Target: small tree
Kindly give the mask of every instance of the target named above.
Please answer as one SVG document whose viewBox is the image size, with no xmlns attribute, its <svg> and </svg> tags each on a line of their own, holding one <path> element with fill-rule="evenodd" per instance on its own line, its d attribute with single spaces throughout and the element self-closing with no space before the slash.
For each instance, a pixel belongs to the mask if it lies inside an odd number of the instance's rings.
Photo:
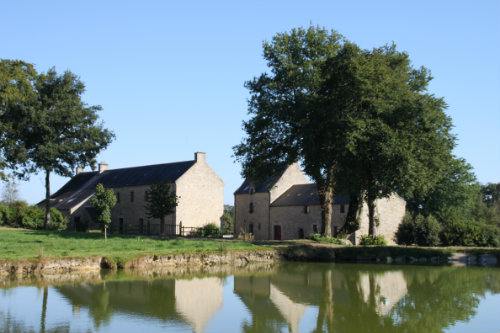
<svg viewBox="0 0 500 333">
<path fill-rule="evenodd" d="M 109 189 L 105 189 L 103 185 L 99 183 L 96 188 L 96 193 L 91 199 L 92 205 L 96 211 L 96 221 L 99 223 L 103 223 L 104 229 L 105 240 L 107 240 L 107 229 L 111 223 L 111 209 L 116 205 L 117 201 L 116 197 L 113 191 Z"/>
<path fill-rule="evenodd" d="M 159 218 L 161 222 L 161 230 L 164 231 L 164 216 L 173 213 L 175 210 L 175 208 L 178 204 L 178 198 L 175 193 L 176 192 L 171 191 L 171 184 L 166 178 L 163 182 L 156 184 L 151 185 L 148 199 L 145 207 L 148 217 L 153 218 Z"/>
</svg>

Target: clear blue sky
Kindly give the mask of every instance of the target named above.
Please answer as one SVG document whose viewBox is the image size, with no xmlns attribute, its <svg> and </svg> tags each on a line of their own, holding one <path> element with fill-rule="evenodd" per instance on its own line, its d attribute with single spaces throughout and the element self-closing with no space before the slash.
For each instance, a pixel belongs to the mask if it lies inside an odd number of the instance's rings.
<svg viewBox="0 0 500 333">
<path fill-rule="evenodd" d="M 435 78 L 430 86 L 431 93 L 444 97 L 449 106 L 447 113 L 452 117 L 458 142 L 455 154 L 466 159 L 472 165 L 479 182 L 498 182 L 500 174 L 500 0 L 459 1 L 383 1 L 113 1 L 19 1 L 3 0 L 0 9 L 0 59 L 21 59 L 34 64 L 39 72 L 44 72 L 54 65 L 59 72 L 69 69 L 80 76 L 88 88 L 83 99 L 90 105 L 102 105 L 101 117 L 107 127 L 115 132 L 116 140 L 97 158 L 115 168 L 188 160 L 192 159 L 194 151 L 206 151 L 208 162 L 225 183 L 225 203 L 233 204 L 233 192 L 241 184 L 240 167 L 232 157 L 232 146 L 238 144 L 243 136 L 242 121 L 247 118 L 247 92 L 243 83 L 267 70 L 262 55 L 262 40 L 269 40 L 277 33 L 312 24 L 336 30 L 363 48 L 371 48 L 395 42 L 399 50 L 407 51 L 415 67 L 423 65 L 430 69 Z M 20 183 L 20 197 L 32 204 L 44 198 L 43 176 L 32 176 L 31 181 Z M 53 192 L 62 186 L 68 179 L 54 176 L 51 183 Z"/>
</svg>

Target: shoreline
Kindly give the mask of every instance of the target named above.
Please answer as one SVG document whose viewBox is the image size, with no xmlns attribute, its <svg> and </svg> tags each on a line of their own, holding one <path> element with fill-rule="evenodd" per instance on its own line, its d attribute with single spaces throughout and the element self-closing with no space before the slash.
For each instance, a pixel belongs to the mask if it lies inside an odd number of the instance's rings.
<svg viewBox="0 0 500 333">
<path fill-rule="evenodd" d="M 137 270 L 152 271 L 164 269 L 197 268 L 203 267 L 228 266 L 239 268 L 254 264 L 269 264 L 279 262 L 317 262 L 399 264 L 443 266 L 475 266 L 498 267 L 500 262 L 500 249 L 476 249 L 442 250 L 434 248 L 399 247 L 355 247 L 331 246 L 320 244 L 308 244 L 290 245 L 282 244 L 270 250 L 266 249 L 245 250 L 204 253 L 166 254 L 157 255 L 153 254 L 144 255 L 124 261 L 119 258 L 110 258 L 103 256 L 93 256 L 78 258 L 45 258 L 33 261 L 14 261 L 0 260 L 0 278 L 21 277 L 36 274 L 62 274 L 74 272 L 98 272 L 105 269 L 118 270 Z"/>
</svg>

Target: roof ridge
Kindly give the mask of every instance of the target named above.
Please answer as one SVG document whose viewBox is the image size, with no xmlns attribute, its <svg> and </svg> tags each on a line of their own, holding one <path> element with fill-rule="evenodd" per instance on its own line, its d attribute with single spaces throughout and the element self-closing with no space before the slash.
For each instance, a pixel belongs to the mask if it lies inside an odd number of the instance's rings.
<svg viewBox="0 0 500 333">
<path fill-rule="evenodd" d="M 176 164 L 192 162 L 194 163 L 197 161 L 195 160 L 188 160 L 186 161 L 172 162 L 166 163 L 162 163 L 145 165 L 139 166 L 127 167 L 111 169 L 105 170 L 103 173 L 105 172 L 118 170 L 131 169 L 148 167 L 165 165 L 169 165 Z M 94 171 L 97 172 L 99 171 Z"/>
</svg>

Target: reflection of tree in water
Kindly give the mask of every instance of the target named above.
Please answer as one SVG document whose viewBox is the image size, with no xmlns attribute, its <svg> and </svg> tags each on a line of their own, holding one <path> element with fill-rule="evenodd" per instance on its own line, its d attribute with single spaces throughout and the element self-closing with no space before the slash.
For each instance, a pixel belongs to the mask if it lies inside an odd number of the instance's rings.
<svg viewBox="0 0 500 333">
<path fill-rule="evenodd" d="M 351 332 L 355 331 L 372 332 L 439 332 L 460 320 L 467 321 L 476 313 L 480 298 L 488 291 L 495 293 L 500 292 L 500 273 L 496 269 L 407 266 L 358 265 L 308 265 L 295 264 L 283 266 L 277 274 L 264 277 L 235 277 L 235 292 L 250 310 L 252 318 L 250 322 L 243 323 L 244 332 L 267 332 L 280 331 L 288 325 L 290 332 L 293 325 L 279 304 L 274 303 L 268 289 L 277 289 L 293 302 L 318 306 L 318 315 L 314 332 Z"/>
<path fill-rule="evenodd" d="M 475 315 L 480 299 L 488 291 L 495 293 L 500 293 L 500 273 L 497 269 L 481 268 L 437 267 L 430 267 L 424 270 L 418 269 L 421 267 L 407 267 L 404 271 L 405 277 L 408 282 L 408 293 L 392 310 L 390 314 L 396 321 L 398 326 L 402 331 L 411 332 L 441 332 L 446 328 L 457 323 L 457 321 L 469 321 Z"/>
</svg>

